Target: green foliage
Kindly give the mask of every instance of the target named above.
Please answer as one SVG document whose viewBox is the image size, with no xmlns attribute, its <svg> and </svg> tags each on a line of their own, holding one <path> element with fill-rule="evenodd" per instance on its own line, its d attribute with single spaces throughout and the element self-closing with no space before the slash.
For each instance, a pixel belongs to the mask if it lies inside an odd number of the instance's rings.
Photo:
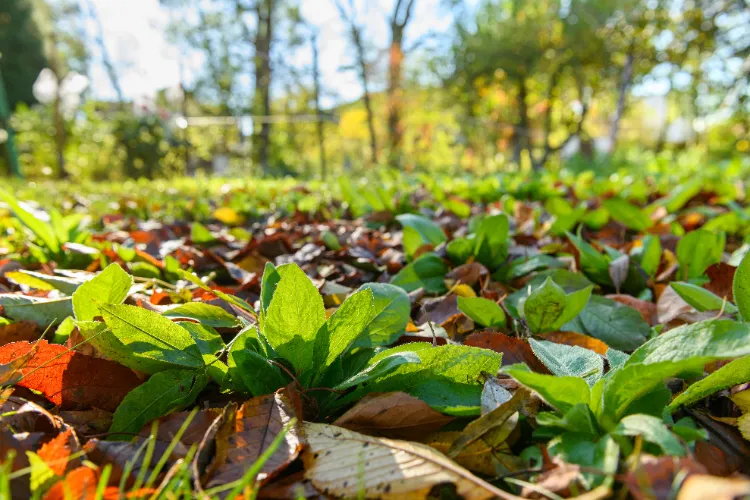
<svg viewBox="0 0 750 500">
<path fill-rule="evenodd" d="M 446 241 L 447 237 L 440 227 L 424 216 L 413 214 L 403 214 L 396 217 L 404 228 L 403 235 L 403 242 L 404 250 L 408 256 L 413 257 L 416 251 L 426 244 L 435 247 Z"/>
<path fill-rule="evenodd" d="M 443 281 L 448 269 L 445 263 L 440 257 L 433 253 L 428 253 L 421 256 L 411 263 L 406 266 L 397 274 L 392 278 L 391 283 L 403 289 L 407 292 L 413 291 L 419 288 L 423 288 L 430 293 L 441 293 L 446 289 Z"/>
<path fill-rule="evenodd" d="M 733 295 L 738 309 L 741 316 L 744 321 L 750 320 L 750 259 L 746 254 L 736 271 L 733 281 Z"/>
<path fill-rule="evenodd" d="M 550 278 L 547 278 L 543 284 L 532 291 L 528 297 L 521 303 L 520 312 L 533 333 L 542 333 L 560 329 L 563 325 L 574 319 L 585 307 L 589 299 L 593 287 L 589 287 L 568 294 Z"/>
<path fill-rule="evenodd" d="M 709 266 L 720 262 L 725 246 L 726 238 L 723 233 L 714 233 L 704 230 L 697 230 L 689 233 L 679 240 L 676 251 L 677 259 L 680 265 L 680 272 L 684 279 L 691 279 L 700 278 Z"/>
<path fill-rule="evenodd" d="M 685 282 L 673 282 L 669 284 L 675 292 L 687 303 L 700 312 L 709 311 L 718 311 L 723 309 L 727 314 L 733 314 L 738 311 L 735 305 L 728 301 L 699 286 Z"/>
<path fill-rule="evenodd" d="M 458 297 L 457 301 L 459 310 L 475 322 L 483 326 L 493 328 L 499 328 L 504 327 L 506 323 L 506 319 L 504 311 L 496 302 L 480 297 Z"/>
</svg>

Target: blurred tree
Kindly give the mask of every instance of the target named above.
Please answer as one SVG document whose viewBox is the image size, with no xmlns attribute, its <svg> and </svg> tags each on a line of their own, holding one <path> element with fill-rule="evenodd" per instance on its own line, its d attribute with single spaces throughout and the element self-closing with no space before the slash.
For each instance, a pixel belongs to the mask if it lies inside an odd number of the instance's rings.
<svg viewBox="0 0 750 500">
<path fill-rule="evenodd" d="M 36 102 L 32 92 L 32 86 L 40 71 L 46 66 L 47 62 L 44 50 L 44 44 L 41 32 L 33 15 L 33 5 L 31 0 L 3 0 L 0 4 L 0 51 L 3 76 L 9 103 L 10 109 L 14 109 L 18 103 L 32 104 Z"/>
<path fill-rule="evenodd" d="M 392 15 L 389 21 L 391 38 L 389 50 L 388 81 L 387 93 L 388 97 L 388 126 L 390 141 L 390 150 L 391 164 L 395 166 L 401 164 L 401 144 L 403 136 L 403 125 L 401 121 L 403 91 L 402 86 L 402 81 L 404 50 L 403 45 L 405 32 L 412 15 L 415 0 L 396 0 Z"/>
<path fill-rule="evenodd" d="M 365 45 L 364 34 L 364 26 L 357 20 L 357 15 L 353 1 L 349 0 L 348 4 L 348 8 L 343 4 L 341 0 L 336 0 L 336 5 L 341 18 L 346 25 L 347 37 L 352 45 L 354 50 L 355 60 L 354 66 L 361 84 L 363 91 L 363 99 L 367 117 L 367 122 L 370 144 L 370 162 L 374 165 L 378 160 L 378 151 L 377 138 L 375 130 L 374 115 L 370 86 L 369 64 Z"/>
</svg>

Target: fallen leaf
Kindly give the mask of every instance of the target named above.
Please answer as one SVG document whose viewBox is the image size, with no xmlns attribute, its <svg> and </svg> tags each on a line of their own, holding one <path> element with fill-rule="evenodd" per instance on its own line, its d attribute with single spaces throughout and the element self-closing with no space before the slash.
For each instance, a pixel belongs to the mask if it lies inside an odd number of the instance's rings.
<svg viewBox="0 0 750 500">
<path fill-rule="evenodd" d="M 112 412 L 108 412 L 100 409 L 92 409 L 90 410 L 81 410 L 63 411 L 59 412 L 59 416 L 63 419 L 63 421 L 72 427 L 78 435 L 85 437 L 92 434 L 98 434 L 107 432 L 112 423 Z"/>
<path fill-rule="evenodd" d="M 502 365 L 505 366 L 520 363 L 525 363 L 534 371 L 541 373 L 550 373 L 547 369 L 536 356 L 527 341 L 490 330 L 486 330 L 471 334 L 465 340 L 464 345 L 478 347 L 492 350 L 503 354 Z"/>
<path fill-rule="evenodd" d="M 734 302 L 733 287 L 733 282 L 735 273 L 737 268 L 726 263 L 721 262 L 712 265 L 707 268 L 705 273 L 709 280 L 703 287 L 720 297 L 725 298 L 730 302 Z"/>
<path fill-rule="evenodd" d="M 671 498 L 672 491 L 676 478 L 694 474 L 702 474 L 707 471 L 701 464 L 688 457 L 675 457 L 665 456 L 657 457 L 645 454 L 639 456 L 637 465 L 625 475 L 623 482 L 632 496 L 637 500 L 644 500 L 656 498 L 661 499 Z"/>
<path fill-rule="evenodd" d="M 77 438 L 71 428 L 67 428 L 51 440 L 44 444 L 37 452 L 39 456 L 54 473 L 56 475 L 62 477 L 67 469 L 69 464 L 71 453 L 78 451 L 79 445 Z"/>
<path fill-rule="evenodd" d="M 544 339 L 555 343 L 581 347 L 595 352 L 601 355 L 605 355 L 609 348 L 607 344 L 600 340 L 580 333 L 574 332 L 555 331 L 543 334 L 540 337 Z"/>
<path fill-rule="evenodd" d="M 654 303 L 635 298 L 629 295 L 619 294 L 612 294 L 610 295 L 606 295 L 606 297 L 622 304 L 630 307 L 638 311 L 646 322 L 653 326 L 659 323 L 657 309 L 657 305 Z"/>
<path fill-rule="evenodd" d="M 526 461 L 511 452 L 510 447 L 492 447 L 480 439 L 466 446 L 453 460 L 460 465 L 476 473 L 491 477 L 506 473 L 521 470 L 527 467 Z M 421 442 L 427 445 L 443 454 L 447 453 L 450 447 L 460 435 L 460 431 L 444 431 L 433 434 Z"/>
<path fill-rule="evenodd" d="M 452 288 L 455 284 L 460 283 L 467 285 L 471 287 L 481 280 L 489 276 L 489 272 L 485 266 L 477 262 L 472 262 L 461 265 L 455 268 L 445 275 L 445 283 L 447 288 Z"/>
<path fill-rule="evenodd" d="M 353 497 L 361 496 L 383 498 L 416 499 L 426 498 L 433 486 L 443 483 L 455 484 L 457 494 L 467 500 L 495 498 L 510 499 L 520 498 L 503 491 L 482 480 L 429 446 L 417 443 L 366 436 L 337 426 L 305 422 L 304 429 L 308 448 L 303 457 L 306 468 L 305 475 L 319 491 L 328 496 Z"/>
<path fill-rule="evenodd" d="M 60 481 L 53 485 L 44 497 L 44 500 L 60 500 L 77 499 L 86 500 L 96 498 L 97 487 L 99 480 L 99 474 L 93 469 L 87 466 L 81 466 L 71 471 Z"/>
<path fill-rule="evenodd" d="M 428 404 L 413 396 L 402 392 L 392 392 L 390 393 L 374 393 L 366 395 L 352 408 L 336 420 L 334 424 L 354 431 L 371 435 L 403 439 L 418 440 L 420 436 L 431 434 L 455 419 L 452 417 L 444 415 L 431 408 Z"/>
<path fill-rule="evenodd" d="M 689 477 L 685 480 L 677 496 L 677 500 L 701 500 L 709 498 L 713 500 L 732 500 L 750 495 L 750 479 L 742 477 L 726 478 L 719 477 L 702 474 L 697 474 Z"/>
<path fill-rule="evenodd" d="M 4 325 L 0 325 L 0 346 L 5 345 L 9 343 L 21 341 L 28 341 L 30 342 L 38 340 L 41 336 L 37 323 L 30 321 L 20 321 Z"/>
<path fill-rule="evenodd" d="M 276 437 L 298 412 L 283 390 L 273 394 L 254 398 L 244 403 L 237 411 L 228 411 L 216 438 L 216 457 L 207 474 L 210 478 L 207 487 L 223 485 L 242 478 L 248 466 L 258 459 L 269 447 Z M 302 443 L 298 428 L 292 428 L 287 433 L 281 445 L 263 466 L 258 476 L 258 481 L 264 481 L 281 471 L 297 457 L 302 448 Z"/>
<path fill-rule="evenodd" d="M 114 411 L 125 396 L 142 382 L 134 372 L 116 362 L 92 357 L 69 350 L 62 346 L 42 340 L 35 344 L 24 342 L 17 342 L 0 347 L 0 363 L 8 363 L 27 354 L 34 347 L 35 352 L 19 371 L 23 377 L 17 385 L 40 392 L 51 401 L 62 409 L 72 409 L 96 407 L 109 411 Z"/>
</svg>

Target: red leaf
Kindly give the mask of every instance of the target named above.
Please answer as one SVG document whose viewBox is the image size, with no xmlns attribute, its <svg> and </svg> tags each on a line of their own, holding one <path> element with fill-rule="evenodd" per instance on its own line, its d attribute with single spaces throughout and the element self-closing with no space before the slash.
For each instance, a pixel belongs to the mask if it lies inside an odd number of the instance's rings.
<svg viewBox="0 0 750 500">
<path fill-rule="evenodd" d="M 71 429 L 69 428 L 46 443 L 39 449 L 38 454 L 40 458 L 44 461 L 57 476 L 63 476 L 68 466 L 70 456 L 73 450 L 71 448 L 77 448 L 77 441 Z"/>
<path fill-rule="evenodd" d="M 81 466 L 68 473 L 63 480 L 58 482 L 52 486 L 45 496 L 43 500 L 65 500 L 70 498 L 86 500 L 95 498 L 99 476 L 97 472 L 89 467 Z"/>
<path fill-rule="evenodd" d="M 17 385 L 40 392 L 51 401 L 63 409 L 79 409 L 95 407 L 110 411 L 114 411 L 125 396 L 142 382 L 133 371 L 113 361 L 93 357 L 73 351 L 68 351 L 66 347 L 42 340 L 38 344 L 37 350 L 19 371 L 23 378 Z M 0 363 L 7 363 L 28 353 L 34 345 L 27 342 L 17 342 L 0 347 Z"/>
</svg>

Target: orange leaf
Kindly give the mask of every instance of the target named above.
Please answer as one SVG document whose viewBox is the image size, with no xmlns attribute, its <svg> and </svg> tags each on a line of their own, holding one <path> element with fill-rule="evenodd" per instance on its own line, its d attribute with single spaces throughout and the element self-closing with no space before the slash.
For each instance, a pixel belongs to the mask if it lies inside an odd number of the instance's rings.
<svg viewBox="0 0 750 500">
<path fill-rule="evenodd" d="M 113 361 L 93 357 L 70 350 L 61 345 L 51 344 L 43 340 L 36 344 L 36 351 L 19 371 L 24 377 L 17 385 L 40 392 L 61 409 L 71 409 L 96 407 L 113 412 L 125 396 L 142 382 L 133 371 Z M 17 342 L 0 347 L 0 363 L 8 363 L 27 354 L 35 346 L 27 342 Z"/>
<path fill-rule="evenodd" d="M 69 498 L 73 498 L 77 500 L 86 500 L 95 498 L 99 476 L 97 472 L 89 467 L 82 466 L 73 470 L 66 475 L 63 480 L 58 482 L 52 486 L 45 496 L 43 500 L 65 500 Z"/>
<path fill-rule="evenodd" d="M 69 428 L 46 443 L 39 449 L 38 454 L 41 459 L 45 462 L 56 475 L 62 477 L 66 471 L 71 453 L 71 446 L 77 447 L 77 442 L 71 429 Z"/>
<path fill-rule="evenodd" d="M 575 332 L 554 331 L 546 333 L 540 337 L 549 341 L 566 345 L 582 347 L 593 351 L 601 355 L 606 355 L 606 353 L 609 348 L 605 343 L 598 339 L 582 334 Z"/>
</svg>

